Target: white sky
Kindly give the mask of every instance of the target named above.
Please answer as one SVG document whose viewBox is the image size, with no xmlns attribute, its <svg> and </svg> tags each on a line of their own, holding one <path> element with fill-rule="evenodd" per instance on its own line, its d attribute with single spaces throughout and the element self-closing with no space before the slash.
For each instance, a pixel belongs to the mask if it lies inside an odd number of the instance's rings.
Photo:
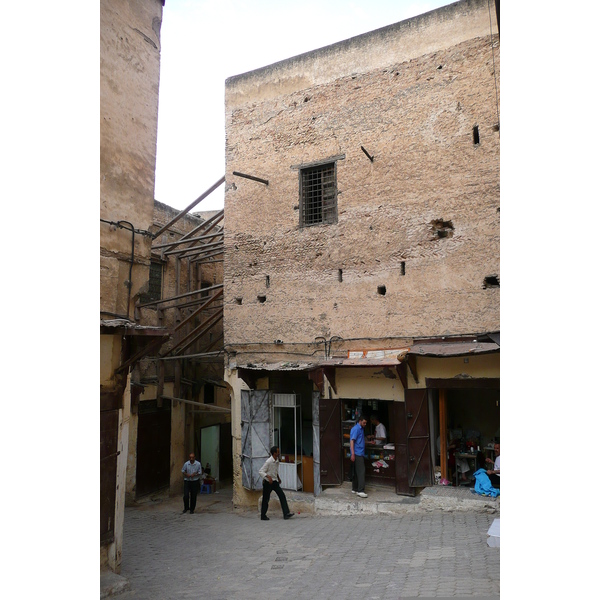
<svg viewBox="0 0 600 600">
<path fill-rule="evenodd" d="M 165 0 L 161 35 L 161 60 L 157 157 L 155 199 L 178 209 L 184 209 L 225 174 L 224 83 L 227 78 L 397 22 L 451 3 L 447 0 L 374 0 L 358 2 L 353 0 L 307 0 L 300 2 L 289 0 Z M 198 211 L 223 208 L 223 185 L 197 206 Z"/>
</svg>

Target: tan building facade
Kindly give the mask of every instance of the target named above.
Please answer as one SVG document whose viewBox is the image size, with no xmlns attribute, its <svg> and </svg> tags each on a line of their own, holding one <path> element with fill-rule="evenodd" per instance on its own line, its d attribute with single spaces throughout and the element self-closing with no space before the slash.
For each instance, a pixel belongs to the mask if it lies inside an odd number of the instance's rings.
<svg viewBox="0 0 600 600">
<path fill-rule="evenodd" d="M 280 449 L 298 465 L 299 480 L 292 489 L 307 488 L 304 479 L 311 470 L 314 494 L 324 485 L 336 485 L 346 478 L 344 429 L 357 413 L 384 413 L 391 440 L 386 452 L 373 452 L 373 464 L 383 460 L 389 470 L 371 473 L 375 482 L 379 476 L 401 493 L 412 494 L 433 482 L 436 466 L 446 476 L 449 466 L 436 455 L 436 439 L 443 430 L 460 430 L 465 443 L 476 434 L 482 448 L 499 435 L 499 201 L 499 33 L 485 0 L 465 0 L 396 24 L 235 77 L 226 81 L 225 305 L 226 379 L 233 389 L 235 503 L 253 504 L 259 487 L 255 466 L 266 458 L 265 448 L 287 436 L 287 449 Z M 294 434 L 283 415 L 286 401 L 297 407 L 289 413 L 302 422 Z M 409 419 L 416 409 L 422 417 L 415 429 Z M 258 429 L 261 442 L 253 448 L 251 432 Z M 322 419 L 336 423 L 330 432 Z M 443 434 L 441 456 L 446 456 Z"/>
<path fill-rule="evenodd" d="M 100 566 L 120 572 L 130 422 L 131 366 L 148 346 L 167 339 L 163 328 L 141 327 L 134 322 L 134 307 L 138 296 L 148 281 L 151 239 L 149 228 L 153 219 L 160 50 L 160 30 L 163 0 L 100 0 L 100 255 L 100 356 L 101 364 L 100 403 L 100 506 Z"/>
</svg>

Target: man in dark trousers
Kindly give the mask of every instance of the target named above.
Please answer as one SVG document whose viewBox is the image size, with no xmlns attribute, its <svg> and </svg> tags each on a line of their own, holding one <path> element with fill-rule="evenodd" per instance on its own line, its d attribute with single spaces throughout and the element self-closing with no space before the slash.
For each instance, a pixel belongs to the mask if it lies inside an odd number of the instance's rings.
<svg viewBox="0 0 600 600">
<path fill-rule="evenodd" d="M 195 510 L 197 496 L 201 480 L 203 477 L 203 470 L 200 462 L 196 461 L 194 453 L 189 454 L 189 460 L 183 465 L 182 470 L 184 478 L 184 494 L 183 498 L 184 504 L 183 514 L 189 510 L 192 515 Z"/>
<path fill-rule="evenodd" d="M 278 474 L 279 460 L 278 462 L 279 449 L 276 445 L 270 448 L 270 456 L 259 471 L 260 476 L 263 478 L 263 491 L 261 511 L 261 520 L 270 520 L 267 516 L 268 505 L 270 497 L 272 491 L 275 491 L 280 501 L 284 519 L 289 519 L 294 515 L 289 510 L 286 497 L 280 486 L 281 480 Z"/>
<path fill-rule="evenodd" d="M 365 442 L 364 429 L 367 423 L 366 417 L 361 416 L 351 430 L 350 435 L 351 462 L 354 464 L 354 473 L 352 483 L 352 492 L 362 498 L 367 498 L 365 491 Z"/>
</svg>

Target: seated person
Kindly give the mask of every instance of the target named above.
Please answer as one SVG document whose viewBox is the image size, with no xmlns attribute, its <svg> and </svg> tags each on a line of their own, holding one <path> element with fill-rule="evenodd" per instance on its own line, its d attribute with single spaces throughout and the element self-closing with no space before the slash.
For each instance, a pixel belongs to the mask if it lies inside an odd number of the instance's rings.
<svg viewBox="0 0 600 600">
<path fill-rule="evenodd" d="M 372 441 L 377 445 L 384 445 L 387 440 L 387 432 L 385 426 L 381 423 L 377 414 L 373 414 L 370 418 L 371 422 L 375 427 L 375 435 L 368 435 L 367 438 Z"/>
<path fill-rule="evenodd" d="M 500 442 L 494 444 L 494 453 L 496 457 L 494 461 L 490 458 L 486 458 L 486 463 L 493 464 L 493 468 L 486 470 L 493 487 L 500 489 Z"/>
</svg>

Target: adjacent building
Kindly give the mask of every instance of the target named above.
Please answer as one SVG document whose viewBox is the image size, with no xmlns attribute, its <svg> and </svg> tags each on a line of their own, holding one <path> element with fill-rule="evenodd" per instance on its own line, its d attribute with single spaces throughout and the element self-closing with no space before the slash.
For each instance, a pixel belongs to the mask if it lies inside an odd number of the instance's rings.
<svg viewBox="0 0 600 600">
<path fill-rule="evenodd" d="M 254 505 L 261 488 L 258 472 L 273 442 L 281 446 L 284 487 L 318 494 L 324 485 L 339 485 L 350 476 L 348 433 L 358 414 L 377 414 L 389 433 L 385 444 L 369 448 L 368 483 L 392 486 L 398 493 L 412 495 L 433 482 L 436 471 L 448 477 L 447 445 L 450 436 L 467 450 L 473 443 L 483 450 L 499 436 L 500 304 L 499 86 L 500 82 L 499 32 L 494 10 L 486 0 L 463 0 L 431 12 L 226 80 L 226 157 L 224 299 L 225 378 L 231 389 L 235 505 Z"/>
</svg>

